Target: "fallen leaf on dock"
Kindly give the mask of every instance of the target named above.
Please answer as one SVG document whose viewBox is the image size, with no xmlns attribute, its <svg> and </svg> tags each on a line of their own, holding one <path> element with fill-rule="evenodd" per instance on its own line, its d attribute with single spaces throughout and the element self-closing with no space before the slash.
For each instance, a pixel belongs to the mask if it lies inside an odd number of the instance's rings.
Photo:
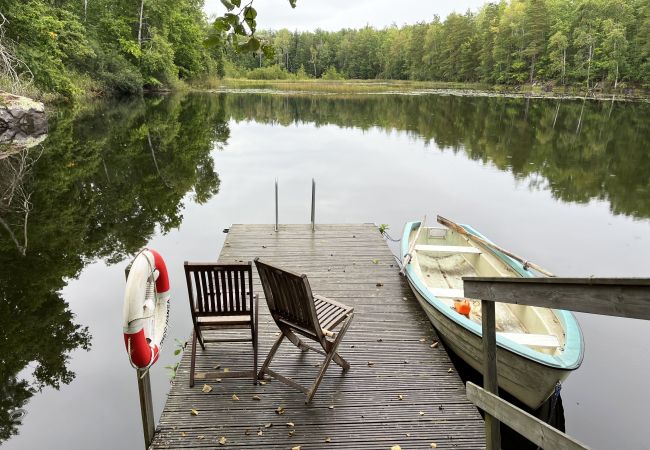
<svg viewBox="0 0 650 450">
<path fill-rule="evenodd" d="M 378 342 L 383 342 L 383 339 L 382 338 L 378 338 L 377 341 Z"/>
<path fill-rule="evenodd" d="M 401 450 L 401 446 L 399 445 L 393 445 L 391 448 L 391 450 Z"/>
<path fill-rule="evenodd" d="M 423 342 L 427 341 L 426 340 L 425 338 L 422 338 L 418 341 Z"/>
<path fill-rule="evenodd" d="M 258 430 L 257 434 L 258 436 L 262 436 L 263 435 L 263 431 L 261 429 L 259 430 Z"/>
<path fill-rule="evenodd" d="M 276 414 L 280 415 L 284 414 L 285 410 L 284 407 L 280 406 L 279 407 L 275 409 Z"/>
<path fill-rule="evenodd" d="M 266 385 L 267 383 L 267 381 L 260 380 L 259 383 L 261 385 Z"/>
<path fill-rule="evenodd" d="M 371 367 L 374 365 L 374 362 L 370 361 L 368 361 L 367 364 L 370 368 Z"/>
<path fill-rule="evenodd" d="M 424 416 L 425 415 L 424 411 L 420 411 L 419 414 L 420 416 Z"/>
<path fill-rule="evenodd" d="M 204 393 L 208 393 L 212 391 L 213 389 L 212 387 L 206 384 L 205 383 L 202 389 L 203 394 Z"/>
<path fill-rule="evenodd" d="M 225 373 L 229 373 L 230 371 L 230 369 L 228 368 L 224 368 L 223 371 Z"/>
<path fill-rule="evenodd" d="M 288 436 L 290 436 L 290 437 L 294 435 L 295 431 L 296 430 L 291 430 L 288 432 Z"/>
<path fill-rule="evenodd" d="M 245 433 L 244 434 L 248 436 L 249 434 L 250 436 L 250 430 L 245 430 Z"/>
<path fill-rule="evenodd" d="M 383 283 L 379 282 L 377 283 L 376 284 L 377 287 L 382 287 L 383 285 Z"/>
<path fill-rule="evenodd" d="M 219 383 L 223 380 L 221 378 L 217 378 L 215 381 Z"/>
<path fill-rule="evenodd" d="M 264 425 L 264 428 L 270 428 L 274 425 L 272 423 L 268 423 Z"/>
<path fill-rule="evenodd" d="M 220 369 L 221 367 L 221 365 L 215 365 L 214 368 L 216 370 Z"/>
<path fill-rule="evenodd" d="M 377 259 L 373 259 L 372 262 L 374 264 L 378 264 L 379 262 L 379 260 Z"/>
<path fill-rule="evenodd" d="M 196 438 L 197 440 L 201 440 L 205 438 L 205 436 L 203 435 L 198 435 Z"/>
<path fill-rule="evenodd" d="M 223 436 L 218 440 L 220 441 L 218 441 L 220 445 L 225 445 L 227 441 L 226 437 L 224 436 Z"/>
<path fill-rule="evenodd" d="M 238 396 L 235 394 L 232 395 L 232 400 L 234 401 L 238 401 L 240 400 Z"/>
<path fill-rule="evenodd" d="M 433 342 L 430 347 L 433 348 L 437 348 L 439 344 L 437 341 L 435 342 Z"/>
<path fill-rule="evenodd" d="M 334 405 L 331 405 L 327 408 L 331 410 L 334 409 Z"/>
<path fill-rule="evenodd" d="M 301 446 L 295 446 L 294 448 L 293 446 L 291 450 L 300 450 L 301 448 Z"/>
<path fill-rule="evenodd" d="M 411 433 L 406 433 L 406 437 L 411 437 Z"/>
<path fill-rule="evenodd" d="M 286 425 L 290 427 L 294 427 L 294 423 L 292 422 L 287 422 Z"/>
<path fill-rule="evenodd" d="M 402 297 L 402 300 L 405 301 L 407 300 L 407 297 Z"/>
<path fill-rule="evenodd" d="M 323 441 L 326 443 L 331 443 L 331 439 L 332 438 L 328 437 Z"/>
<path fill-rule="evenodd" d="M 403 395 L 399 394 L 398 397 L 399 400 L 403 400 L 404 396 L 403 398 Z"/>
<path fill-rule="evenodd" d="M 453 371 L 452 367 L 451 369 L 450 367 L 448 370 L 448 373 L 452 373 Z"/>
<path fill-rule="evenodd" d="M 430 446 L 432 448 L 437 448 L 437 444 L 435 443 L 431 443 Z"/>
<path fill-rule="evenodd" d="M 186 437 L 187 435 L 187 433 L 186 432 L 182 432 L 180 433 L 181 437 Z"/>
<path fill-rule="evenodd" d="M 200 415 L 199 414 L 198 410 L 194 409 L 191 409 L 191 415 L 196 416 Z"/>
</svg>

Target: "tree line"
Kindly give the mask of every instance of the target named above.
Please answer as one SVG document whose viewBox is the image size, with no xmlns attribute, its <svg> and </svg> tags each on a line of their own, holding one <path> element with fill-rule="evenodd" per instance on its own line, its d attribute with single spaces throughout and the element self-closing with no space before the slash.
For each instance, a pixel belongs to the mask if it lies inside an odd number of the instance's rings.
<svg viewBox="0 0 650 450">
<path fill-rule="evenodd" d="M 178 80 L 198 77 L 219 72 L 222 46 L 206 48 L 203 44 L 209 29 L 208 21 L 202 10 L 203 0 L 73 0 L 38 0 L 22 1 L 0 0 L 0 53 L 3 57 L 0 61 L 0 88 L 16 92 L 20 86 L 34 86 L 41 91 L 55 93 L 70 99 L 88 92 L 112 94 L 138 94 L 145 88 L 155 89 L 172 86 Z"/>
<path fill-rule="evenodd" d="M 285 29 L 267 32 L 265 38 L 273 44 L 276 53 L 272 59 L 259 52 L 252 54 L 228 52 L 230 73 L 241 74 L 238 69 L 252 70 L 259 67 L 276 65 L 295 75 L 302 68 L 313 77 L 336 77 L 336 73 L 348 78 L 365 79 L 399 79 L 516 84 L 539 82 L 552 82 L 556 84 L 579 84 L 589 89 L 599 83 L 616 88 L 622 82 L 637 85 L 650 85 L 650 3 L 646 0 L 502 0 L 497 3 L 487 3 L 476 12 L 452 13 L 443 21 L 436 15 L 431 22 L 377 29 L 370 26 L 360 29 L 345 29 L 338 31 L 291 32 Z"/>
</svg>

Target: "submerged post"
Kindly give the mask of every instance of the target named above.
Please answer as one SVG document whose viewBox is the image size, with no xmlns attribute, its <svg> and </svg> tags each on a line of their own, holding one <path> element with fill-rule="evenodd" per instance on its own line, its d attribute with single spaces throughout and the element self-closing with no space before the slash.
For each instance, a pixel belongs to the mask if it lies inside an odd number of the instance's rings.
<svg viewBox="0 0 650 450">
<path fill-rule="evenodd" d="M 496 332 L 495 303 L 490 301 L 481 300 L 482 326 L 483 356 L 483 388 L 487 391 L 498 396 L 497 362 L 496 347 Z M 501 450 L 500 424 L 498 420 L 487 412 L 485 414 L 485 426 L 487 446 L 487 450 Z"/>
<path fill-rule="evenodd" d="M 312 179 L 312 186 L 311 207 L 311 219 L 312 231 L 315 231 L 315 181 L 313 177 Z"/>
<path fill-rule="evenodd" d="M 274 229 L 276 233 L 278 230 L 278 181 L 276 177 L 275 182 L 275 227 Z"/>
<path fill-rule="evenodd" d="M 136 372 L 141 413 L 143 429 L 143 435 L 145 443 L 145 449 L 148 449 L 151 444 L 152 443 L 155 431 L 155 421 L 154 417 L 149 370 L 139 368 Z M 125 278 L 128 279 L 131 265 L 129 264 L 125 270 Z"/>
</svg>

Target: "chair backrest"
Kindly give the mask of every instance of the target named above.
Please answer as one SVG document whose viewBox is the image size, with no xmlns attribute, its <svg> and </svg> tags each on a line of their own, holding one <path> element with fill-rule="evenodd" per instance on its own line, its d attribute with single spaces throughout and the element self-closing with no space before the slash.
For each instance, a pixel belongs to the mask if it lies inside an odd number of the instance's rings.
<svg viewBox="0 0 650 450">
<path fill-rule="evenodd" d="M 261 261 L 256 257 L 255 261 L 268 306 L 272 316 L 278 325 L 287 325 L 302 334 L 318 340 L 322 339 L 323 334 L 320 328 L 311 288 L 306 275 L 291 272 Z"/>
<path fill-rule="evenodd" d="M 252 314 L 253 302 L 252 262 L 240 264 L 193 263 L 185 261 L 184 266 L 191 311 L 194 317 L 203 316 L 240 315 Z"/>
</svg>

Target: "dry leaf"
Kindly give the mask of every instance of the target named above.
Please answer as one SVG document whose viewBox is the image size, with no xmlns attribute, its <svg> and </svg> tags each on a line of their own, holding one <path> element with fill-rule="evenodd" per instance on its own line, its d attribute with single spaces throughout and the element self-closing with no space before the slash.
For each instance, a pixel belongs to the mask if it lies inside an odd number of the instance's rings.
<svg viewBox="0 0 650 450">
<path fill-rule="evenodd" d="M 328 408 L 331 410 L 334 409 L 334 405 L 330 405 Z"/>
<path fill-rule="evenodd" d="M 260 385 L 266 385 L 267 383 L 267 381 L 261 380 L 259 382 Z"/>
<path fill-rule="evenodd" d="M 251 398 L 254 400 L 260 401 L 262 399 L 257 395 L 255 395 Z"/>
<path fill-rule="evenodd" d="M 402 300 L 405 301 L 407 300 L 407 297 L 402 297 Z"/>
<path fill-rule="evenodd" d="M 182 432 L 180 433 L 181 437 L 186 437 L 187 435 L 187 433 L 186 432 Z"/>
<path fill-rule="evenodd" d="M 198 435 L 196 438 L 196 439 L 201 440 L 205 438 L 205 436 L 203 435 Z"/>
<path fill-rule="evenodd" d="M 423 342 L 427 341 L 426 340 L 425 338 L 422 338 L 418 341 Z"/>
<path fill-rule="evenodd" d="M 239 397 L 235 394 L 232 395 L 232 400 L 235 401 L 239 401 Z"/>
<path fill-rule="evenodd" d="M 433 348 L 437 348 L 439 343 L 437 342 L 439 341 L 436 341 L 432 343 L 430 347 Z"/>
<path fill-rule="evenodd" d="M 258 430 L 257 434 L 258 436 L 262 436 L 263 435 L 263 431 L 261 429 L 259 430 Z"/>
<path fill-rule="evenodd" d="M 404 360 L 403 362 L 404 364 L 408 364 L 408 360 Z"/>
<path fill-rule="evenodd" d="M 383 283 L 379 282 L 377 283 L 376 284 L 377 287 L 382 287 L 383 285 Z"/>
<path fill-rule="evenodd" d="M 221 365 L 215 365 L 214 368 L 216 370 L 220 369 L 221 367 Z"/>
<path fill-rule="evenodd" d="M 279 407 L 275 409 L 275 413 L 279 415 L 285 414 L 284 413 L 285 411 L 284 407 L 280 406 Z"/>
<path fill-rule="evenodd" d="M 218 441 L 220 445 L 225 445 L 227 441 L 226 437 L 224 436 L 223 436 L 218 440 L 220 441 Z"/>
<path fill-rule="evenodd" d="M 330 437 L 326 437 L 325 441 L 323 442 L 327 443 L 331 443 L 331 439 Z"/>
<path fill-rule="evenodd" d="M 223 380 L 221 378 L 217 378 L 215 381 L 219 383 Z"/>
<path fill-rule="evenodd" d="M 369 362 L 368 360 L 367 365 L 370 367 L 374 365 L 374 362 L 370 361 Z"/>
<path fill-rule="evenodd" d="M 437 448 L 437 444 L 435 443 L 431 443 L 430 446 L 432 448 Z"/>
<path fill-rule="evenodd" d="M 411 433 L 406 433 L 406 437 L 410 437 L 411 435 Z"/>
<path fill-rule="evenodd" d="M 403 398 L 404 398 L 402 394 L 399 394 L 398 397 L 399 400 L 403 400 Z"/>
<path fill-rule="evenodd" d="M 448 373 L 452 373 L 453 371 L 452 367 L 451 369 L 450 367 L 448 370 Z"/>
<path fill-rule="evenodd" d="M 202 392 L 207 393 L 211 392 L 213 389 L 212 387 L 206 384 L 205 383 L 202 389 Z"/>
<path fill-rule="evenodd" d="M 250 430 L 246 429 L 244 434 L 248 436 L 249 434 L 250 436 Z"/>
<path fill-rule="evenodd" d="M 286 425 L 290 427 L 294 427 L 294 423 L 292 422 L 287 422 Z"/>
<path fill-rule="evenodd" d="M 199 414 L 198 410 L 194 409 L 191 409 L 191 415 L 196 416 L 200 415 Z"/>
<path fill-rule="evenodd" d="M 419 414 L 421 416 L 423 416 L 425 413 L 422 411 L 420 411 Z"/>
<path fill-rule="evenodd" d="M 395 445 L 391 447 L 391 450 L 401 450 L 401 446 L 399 445 Z"/>
<path fill-rule="evenodd" d="M 225 373 L 229 373 L 230 371 L 230 369 L 228 368 L 224 368 L 223 371 Z"/>
<path fill-rule="evenodd" d="M 273 426 L 273 425 L 272 423 L 268 423 L 264 425 L 264 428 L 269 428 Z"/>
<path fill-rule="evenodd" d="M 300 450 L 301 448 L 301 446 L 295 446 L 294 448 L 293 446 L 291 450 Z"/>
<path fill-rule="evenodd" d="M 296 430 L 291 430 L 288 432 L 288 436 L 290 436 L 290 437 L 294 435 L 295 431 Z"/>
</svg>

